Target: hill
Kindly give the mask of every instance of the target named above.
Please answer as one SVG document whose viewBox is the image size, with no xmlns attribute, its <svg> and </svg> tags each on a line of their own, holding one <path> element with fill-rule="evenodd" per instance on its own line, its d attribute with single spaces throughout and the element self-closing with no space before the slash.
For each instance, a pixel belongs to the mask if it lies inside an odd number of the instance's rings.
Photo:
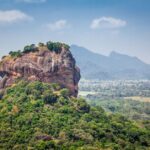
<svg viewBox="0 0 150 150">
<path fill-rule="evenodd" d="M 23 50 L 21 51 L 16 51 L 12 52 L 12 51 L 0 61 L 0 75 L 2 78 L 2 80 L 0 80 L 0 89 L 2 89 L 11 85 L 14 84 L 17 79 L 23 79 L 29 81 L 39 81 L 49 83 L 53 82 L 54 83 L 58 83 L 63 87 L 65 87 L 69 89 L 71 95 L 77 96 L 78 90 L 78 83 L 80 79 L 80 71 L 78 67 L 77 67 L 74 59 L 69 49 L 69 46 L 63 43 L 57 42 L 52 42 L 50 41 L 45 44 L 40 42 L 38 46 L 37 46 L 33 44 L 25 46 Z"/>
<path fill-rule="evenodd" d="M 113 51 L 109 56 L 106 56 L 95 53 L 83 47 L 75 46 L 77 45 L 72 45 L 71 47 L 71 51 L 77 62 L 77 63 L 81 70 L 81 74 L 83 78 L 90 79 L 111 79 L 109 80 L 118 79 L 129 79 L 133 80 L 140 79 L 150 79 L 150 65 L 146 64 L 140 60 L 136 57 L 132 57 L 127 55 L 121 54 L 118 53 Z"/>
<path fill-rule="evenodd" d="M 68 95 L 68 89 L 61 89 L 59 85 L 55 84 L 45 83 L 37 81 L 30 82 L 21 81 L 17 83 L 6 89 L 4 93 L 1 93 L 0 108 L 0 149 L 27 150 L 25 149 L 40 150 L 50 150 L 54 149 L 71 150 L 81 150 L 79 149 L 88 150 L 111 149 L 118 150 L 116 149 L 133 150 L 137 149 L 142 150 L 147 150 L 150 146 L 150 134 L 149 123 L 148 121 L 143 124 L 139 125 L 136 123 L 126 119 L 125 117 L 118 115 L 110 115 L 106 114 L 104 110 L 100 107 L 93 107 L 88 105 L 85 100 L 72 97 Z"/>
</svg>

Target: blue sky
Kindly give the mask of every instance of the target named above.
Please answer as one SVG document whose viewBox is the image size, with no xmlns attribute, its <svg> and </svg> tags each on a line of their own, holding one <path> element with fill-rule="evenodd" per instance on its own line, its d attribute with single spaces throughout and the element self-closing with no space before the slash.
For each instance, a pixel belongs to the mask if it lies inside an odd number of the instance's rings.
<svg viewBox="0 0 150 150">
<path fill-rule="evenodd" d="M 9 51 L 14 50 L 22 49 L 25 45 L 33 43 L 44 42 L 48 41 L 48 40 L 65 42 L 69 44 L 76 44 L 87 48 L 93 51 L 101 54 L 108 55 L 111 51 L 115 51 L 133 56 L 137 56 L 144 61 L 150 64 L 150 58 L 149 60 L 150 52 L 150 0 L 0 0 L 0 56 L 8 53 Z"/>
</svg>

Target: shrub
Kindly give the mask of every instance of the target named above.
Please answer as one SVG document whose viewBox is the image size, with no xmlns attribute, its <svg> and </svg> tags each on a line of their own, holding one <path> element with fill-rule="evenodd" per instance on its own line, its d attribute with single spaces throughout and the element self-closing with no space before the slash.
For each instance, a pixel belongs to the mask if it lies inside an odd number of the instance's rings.
<svg viewBox="0 0 150 150">
<path fill-rule="evenodd" d="M 86 101 L 82 99 L 78 99 L 77 104 L 77 109 L 81 112 L 88 113 L 90 111 L 90 107 L 86 102 Z"/>
<path fill-rule="evenodd" d="M 43 42 L 42 44 L 41 42 L 37 45 L 40 47 L 41 47 L 45 46 Z"/>
<path fill-rule="evenodd" d="M 6 58 L 6 56 L 2 56 L 2 59 Z"/>
<path fill-rule="evenodd" d="M 63 46 L 67 51 L 70 47 L 66 44 L 58 42 L 54 42 L 48 41 L 50 42 L 46 42 L 48 43 L 46 44 L 48 49 L 51 51 L 58 53 L 57 54 L 61 52 Z"/>
<path fill-rule="evenodd" d="M 51 51 L 56 53 L 57 54 L 61 53 L 62 48 L 67 49 L 65 50 L 69 50 L 70 46 L 69 48 L 69 45 L 63 43 L 57 42 L 48 41 L 46 44 L 45 46 L 45 44 L 40 42 L 38 45 L 40 47 L 47 46 L 47 48 Z M 16 57 L 14 58 L 18 57 L 21 57 L 23 53 L 27 53 L 34 52 L 38 51 L 38 49 L 35 44 L 30 44 L 32 45 L 28 45 L 24 47 L 23 51 L 20 50 L 16 51 L 10 51 L 9 54 L 11 57 Z M 3 56 L 2 59 L 3 59 L 7 56 Z"/>
<path fill-rule="evenodd" d="M 51 86 L 51 88 L 55 91 L 56 90 L 60 90 L 61 89 L 60 85 L 56 83 L 52 83 Z"/>
<path fill-rule="evenodd" d="M 33 52 L 37 51 L 37 46 L 36 48 L 35 44 L 30 44 L 32 45 L 28 45 L 24 47 L 23 53 L 26 53 Z"/>
<path fill-rule="evenodd" d="M 60 96 L 58 100 L 61 105 L 65 105 L 68 104 L 68 100 L 64 97 Z"/>
<path fill-rule="evenodd" d="M 63 44 L 64 48 L 67 50 L 71 49 L 70 48 L 70 46 L 66 44 Z"/>
<path fill-rule="evenodd" d="M 64 88 L 65 89 L 60 90 L 60 95 L 66 98 L 70 95 L 70 93 L 68 89 Z"/>
<path fill-rule="evenodd" d="M 22 56 L 22 54 L 21 50 L 17 50 L 19 51 L 10 51 L 9 54 L 11 57 L 18 57 Z"/>
<path fill-rule="evenodd" d="M 45 104 L 52 104 L 56 102 L 57 100 L 57 95 L 56 95 L 49 91 L 45 91 L 43 94 L 43 100 Z"/>
<path fill-rule="evenodd" d="M 86 143 L 91 143 L 93 140 L 93 138 L 91 134 L 86 132 L 82 129 L 73 129 L 72 134 L 74 140 L 82 140 Z"/>
<path fill-rule="evenodd" d="M 47 48 L 51 51 L 53 51 L 57 53 L 60 53 L 62 48 L 62 44 L 58 42 L 54 43 L 56 42 L 52 42 L 50 41 L 48 42 L 47 43 Z"/>
</svg>

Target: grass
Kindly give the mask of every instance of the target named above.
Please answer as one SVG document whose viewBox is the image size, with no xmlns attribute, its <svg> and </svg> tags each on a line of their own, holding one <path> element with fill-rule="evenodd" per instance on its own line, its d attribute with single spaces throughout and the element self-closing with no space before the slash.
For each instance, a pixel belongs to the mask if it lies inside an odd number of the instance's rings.
<svg viewBox="0 0 150 150">
<path fill-rule="evenodd" d="M 135 96 L 131 97 L 124 97 L 124 99 L 131 100 L 133 100 L 143 102 L 150 102 L 150 97 L 144 97 L 138 96 Z"/>
<path fill-rule="evenodd" d="M 93 95 L 97 93 L 93 91 L 79 91 L 79 96 L 84 96 L 82 97 L 89 95 L 87 94 Z"/>
</svg>

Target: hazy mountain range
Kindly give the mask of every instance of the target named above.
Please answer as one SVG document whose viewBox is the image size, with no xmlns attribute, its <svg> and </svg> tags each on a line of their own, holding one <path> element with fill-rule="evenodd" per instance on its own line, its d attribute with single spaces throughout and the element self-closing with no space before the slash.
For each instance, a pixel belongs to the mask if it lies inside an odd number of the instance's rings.
<svg viewBox="0 0 150 150">
<path fill-rule="evenodd" d="M 143 62 L 139 59 L 137 57 L 133 57 L 115 52 L 116 51 L 112 51 L 109 56 L 105 56 L 100 54 L 95 53 L 83 47 L 80 47 L 76 45 L 72 45 L 71 48 L 72 53 L 76 60 L 78 66 L 80 67 L 81 71 L 82 78 L 91 79 L 136 79 L 150 79 L 150 65 Z"/>
</svg>

